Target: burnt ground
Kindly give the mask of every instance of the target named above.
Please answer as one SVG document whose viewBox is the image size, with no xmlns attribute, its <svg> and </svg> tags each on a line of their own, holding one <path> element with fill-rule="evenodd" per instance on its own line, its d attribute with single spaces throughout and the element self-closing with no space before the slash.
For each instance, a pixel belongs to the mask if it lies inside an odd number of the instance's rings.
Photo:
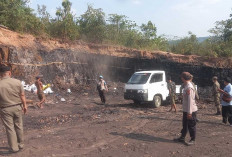
<svg viewBox="0 0 232 157">
<path fill-rule="evenodd" d="M 99 103 L 99 99 L 97 95 L 88 95 L 87 93 L 82 95 L 78 94 L 65 95 L 66 101 L 63 103 L 59 101 L 59 96 L 55 94 L 47 96 L 48 101 L 43 110 L 33 106 L 29 107 L 28 113 L 24 117 L 25 141 L 25 149 L 18 153 L 9 156 L 26 157 L 70 157 L 74 156 L 93 157 L 122 157 L 126 156 L 135 157 L 150 157 L 165 156 L 169 157 L 191 156 L 195 157 L 204 156 L 231 156 L 232 140 L 231 126 L 221 124 L 221 116 L 214 116 L 215 111 L 214 106 L 215 105 L 201 102 L 198 118 L 201 120 L 197 126 L 197 145 L 189 147 L 182 144 L 173 142 L 173 138 L 178 136 L 181 128 L 181 121 L 182 113 L 180 104 L 177 105 L 179 110 L 176 114 L 168 112 L 170 106 L 166 105 L 159 108 L 153 108 L 149 105 L 144 104 L 140 105 L 135 105 L 130 101 L 124 100 L 122 95 L 107 95 L 108 105 L 103 105 Z M 0 129 L 0 153 L 2 154 L 6 151 L 8 146 L 4 128 L 1 124 Z M 36 96 L 27 93 L 29 99 L 37 100 Z"/>
</svg>

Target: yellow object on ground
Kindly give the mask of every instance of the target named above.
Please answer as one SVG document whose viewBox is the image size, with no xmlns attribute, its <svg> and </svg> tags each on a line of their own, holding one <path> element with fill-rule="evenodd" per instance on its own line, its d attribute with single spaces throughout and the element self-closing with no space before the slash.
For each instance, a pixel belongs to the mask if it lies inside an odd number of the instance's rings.
<svg viewBox="0 0 232 157">
<path fill-rule="evenodd" d="M 50 87 L 52 85 L 50 84 L 46 84 L 48 85 L 43 85 L 43 90 L 44 90 Z"/>
</svg>

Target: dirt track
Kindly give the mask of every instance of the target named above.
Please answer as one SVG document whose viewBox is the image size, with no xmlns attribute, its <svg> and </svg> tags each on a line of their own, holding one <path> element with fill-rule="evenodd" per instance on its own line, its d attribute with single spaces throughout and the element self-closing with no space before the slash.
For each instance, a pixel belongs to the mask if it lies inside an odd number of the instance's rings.
<svg viewBox="0 0 232 157">
<path fill-rule="evenodd" d="M 25 150 L 11 156 L 34 157 L 74 156 L 95 157 L 120 157 L 129 156 L 133 157 L 182 156 L 232 156 L 231 152 L 232 140 L 231 126 L 221 124 L 221 116 L 214 116 L 214 106 L 210 104 L 205 104 L 206 108 L 199 110 L 198 117 L 201 121 L 197 127 L 197 145 L 190 147 L 172 141 L 173 138 L 178 136 L 181 128 L 181 105 L 178 105 L 179 111 L 177 114 L 167 112 L 170 106 L 163 106 L 157 109 L 153 108 L 148 105 L 135 106 L 131 101 L 125 101 L 121 95 L 114 96 L 112 95 L 108 96 L 109 103 L 106 105 L 99 104 L 99 99 L 97 95 L 89 96 L 82 96 L 73 94 L 66 97 L 68 103 L 62 103 L 54 101 L 49 101 L 43 110 L 35 107 L 30 107 L 28 114 L 24 117 L 25 139 Z M 1 144 L 0 153 L 5 152 L 7 147 L 6 136 L 2 124 L 0 130 L 0 140 Z M 51 95 L 47 97 L 50 100 L 56 100 L 54 96 Z M 29 94 L 29 98 L 36 100 L 36 96 Z"/>
</svg>

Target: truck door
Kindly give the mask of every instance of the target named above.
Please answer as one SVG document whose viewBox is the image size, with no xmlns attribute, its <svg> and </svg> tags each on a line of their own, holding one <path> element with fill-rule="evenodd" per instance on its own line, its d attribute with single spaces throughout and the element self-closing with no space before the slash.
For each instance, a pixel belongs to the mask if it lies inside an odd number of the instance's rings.
<svg viewBox="0 0 232 157">
<path fill-rule="evenodd" d="M 152 75 L 149 83 L 150 85 L 149 84 L 148 98 L 150 101 L 154 99 L 152 98 L 157 94 L 161 94 L 163 96 L 165 90 L 168 90 L 165 88 L 167 88 L 165 84 L 164 77 L 163 78 L 163 73 L 156 73 Z"/>
</svg>

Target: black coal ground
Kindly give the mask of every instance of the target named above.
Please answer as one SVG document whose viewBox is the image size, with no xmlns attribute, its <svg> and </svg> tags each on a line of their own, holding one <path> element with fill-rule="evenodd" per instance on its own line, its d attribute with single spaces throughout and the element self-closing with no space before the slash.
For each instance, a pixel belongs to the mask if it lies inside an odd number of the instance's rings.
<svg viewBox="0 0 232 157">
<path fill-rule="evenodd" d="M 123 94 L 107 94 L 107 105 L 102 105 L 96 92 L 81 94 L 75 92 L 69 95 L 60 93 L 66 100 L 66 102 L 60 102 L 56 95 L 47 95 L 47 102 L 44 109 L 39 109 L 34 106 L 29 106 L 28 114 L 24 116 L 25 142 L 25 150 L 11 156 L 33 156 L 37 157 L 46 156 L 72 156 L 101 157 L 110 156 L 114 157 L 123 156 L 145 156 L 143 157 L 157 156 L 231 156 L 231 150 L 232 142 L 231 126 L 221 124 L 221 116 L 215 116 L 215 106 L 210 102 L 200 101 L 199 106 L 198 118 L 201 120 L 197 125 L 197 145 L 190 147 L 178 143 L 174 143 L 172 139 L 179 136 L 182 115 L 180 103 L 177 105 L 179 110 L 176 114 L 173 112 L 167 112 L 170 107 L 167 103 L 159 108 L 153 108 L 150 104 L 135 105 L 130 101 L 123 100 Z M 4 128 L 1 124 L 0 131 L 0 141 L 1 143 L 0 154 L 7 149 L 3 148 L 8 146 Z M 27 98 L 37 101 L 37 96 L 27 92 Z"/>
</svg>

